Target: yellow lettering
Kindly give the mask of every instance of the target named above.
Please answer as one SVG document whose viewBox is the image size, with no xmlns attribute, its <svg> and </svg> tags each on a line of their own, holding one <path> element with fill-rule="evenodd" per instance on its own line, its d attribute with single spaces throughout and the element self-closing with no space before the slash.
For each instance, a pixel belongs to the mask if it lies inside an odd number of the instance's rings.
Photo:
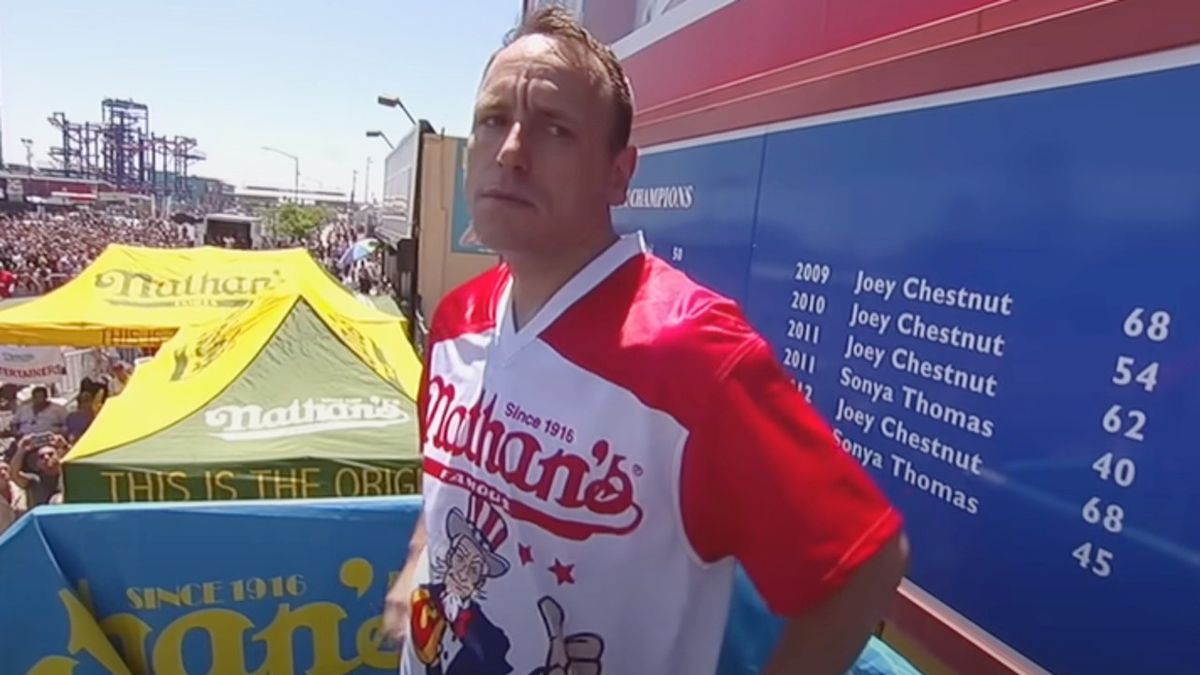
<svg viewBox="0 0 1200 675">
<path fill-rule="evenodd" d="M 258 493 L 259 498 L 267 498 L 268 496 L 266 492 L 266 478 L 270 475 L 271 471 L 269 470 L 253 470 L 249 473 L 257 477 Z"/>
<path fill-rule="evenodd" d="M 306 629 L 310 632 L 313 652 L 313 663 L 307 672 L 334 675 L 352 672 L 358 662 L 344 660 L 340 654 L 339 633 L 339 623 L 348 616 L 341 607 L 329 602 L 318 602 L 302 606 L 293 612 L 287 602 L 280 605 L 276 615 L 267 627 L 253 637 L 253 641 L 266 643 L 267 660 L 254 675 L 267 675 L 271 673 L 297 673 L 293 657 L 293 636 L 297 630 Z"/>
<path fill-rule="evenodd" d="M 191 500 L 191 495 L 190 490 L 185 483 L 187 476 L 186 472 L 178 471 L 173 471 L 167 474 L 167 481 L 170 486 L 180 494 L 182 500 Z"/>
<path fill-rule="evenodd" d="M 317 496 L 316 490 L 320 487 L 317 479 L 320 473 L 320 468 L 307 467 L 301 470 L 302 482 L 302 497 L 307 498 Z"/>
<path fill-rule="evenodd" d="M 138 501 L 138 494 L 145 492 L 145 497 L 144 501 L 155 501 L 153 480 L 151 476 L 148 472 L 127 472 L 126 476 L 129 486 L 130 501 Z M 138 485 L 137 479 L 139 473 L 145 480 L 145 485 Z"/>
<path fill-rule="evenodd" d="M 154 647 L 152 672 L 163 673 L 187 673 L 183 660 L 183 644 L 189 632 L 202 631 L 208 634 L 212 652 L 211 673 L 236 673 L 245 672 L 245 659 L 243 635 L 254 626 L 247 617 L 231 610 L 215 608 L 189 613 L 175 620 L 162 631 Z"/>
<path fill-rule="evenodd" d="M 383 471 L 379 469 L 363 469 L 363 492 L 364 496 L 381 496 L 384 494 L 383 481 Z"/>
<path fill-rule="evenodd" d="M 146 641 L 151 633 L 151 627 L 133 614 L 123 613 L 108 617 L 100 622 L 100 626 L 103 631 L 116 646 L 125 661 L 134 673 L 148 673 L 147 664 Z"/>
<path fill-rule="evenodd" d="M 76 655 L 85 651 L 111 673 L 115 675 L 130 675 L 129 670 L 92 616 L 79 600 L 68 590 L 59 590 L 58 596 L 65 609 L 69 627 L 68 650 L 71 655 Z"/>
<path fill-rule="evenodd" d="M 62 656 L 48 656 L 41 659 L 28 671 L 26 675 L 73 675 L 79 663 L 77 660 Z"/>
<path fill-rule="evenodd" d="M 211 605 L 216 604 L 220 601 L 218 599 L 221 588 L 221 582 L 205 582 L 202 586 L 202 599 L 204 605 Z"/>
<path fill-rule="evenodd" d="M 238 493 L 235 486 L 228 482 L 236 476 L 232 471 L 226 470 L 219 470 L 215 476 L 215 482 L 217 487 L 228 493 L 228 499 L 238 499 Z"/>
<path fill-rule="evenodd" d="M 369 668 L 395 672 L 399 666 L 397 652 L 393 650 L 384 650 L 379 647 L 383 644 L 382 623 L 382 617 L 377 615 L 362 624 L 356 635 L 356 646 L 360 662 L 365 666 Z"/>
<path fill-rule="evenodd" d="M 86 579 L 81 579 L 77 582 L 76 589 L 76 595 L 88 611 L 94 615 L 96 614 L 92 600 L 92 595 L 90 589 L 90 582 Z"/>
<path fill-rule="evenodd" d="M 186 587 L 172 591 L 165 588 L 159 588 L 155 589 L 155 594 L 159 605 L 163 607 L 173 606 L 174 607 L 180 607 L 186 605 L 190 605 L 186 598 L 188 594 Z"/>
<path fill-rule="evenodd" d="M 335 476 L 335 492 L 338 497 L 347 497 L 359 496 L 361 492 L 358 476 L 352 469 L 343 468 L 338 470 Z M 352 486 L 349 490 L 343 490 L 342 483 L 343 476 L 350 479 Z"/>
<path fill-rule="evenodd" d="M 118 486 L 118 481 L 124 474 L 120 472 L 111 472 L 101 471 L 100 475 L 107 479 L 109 485 L 110 499 L 113 503 L 121 502 Z"/>
<path fill-rule="evenodd" d="M 276 497 L 281 499 L 286 497 L 295 498 L 299 496 L 300 479 L 297 475 L 297 469 L 289 469 L 286 477 L 278 470 L 273 471 L 275 485 Z M 290 495 L 284 495 L 285 491 L 290 493 Z"/>
<path fill-rule="evenodd" d="M 147 609 L 139 592 L 139 589 L 133 588 L 129 588 L 126 592 L 127 598 L 132 609 L 137 610 Z"/>
<path fill-rule="evenodd" d="M 411 467 L 405 467 L 395 471 L 395 490 L 393 494 L 401 495 L 410 494 L 416 494 L 418 491 L 419 483 L 415 469 Z"/>
</svg>

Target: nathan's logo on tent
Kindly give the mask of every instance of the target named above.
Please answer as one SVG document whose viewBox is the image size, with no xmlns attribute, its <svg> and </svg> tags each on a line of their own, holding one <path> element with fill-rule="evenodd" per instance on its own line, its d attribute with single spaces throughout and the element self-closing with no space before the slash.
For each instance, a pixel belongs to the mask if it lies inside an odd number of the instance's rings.
<svg viewBox="0 0 1200 675">
<path fill-rule="evenodd" d="M 382 428 L 402 424 L 410 420 L 409 415 L 402 409 L 400 400 L 372 396 L 367 399 L 349 398 L 296 399 L 286 406 L 266 408 L 256 405 L 229 405 L 217 407 L 205 412 L 205 422 L 207 426 L 220 429 L 210 434 L 227 441 L 246 441 L 271 439 L 339 430 Z"/>
<path fill-rule="evenodd" d="M 374 370 L 385 377 L 389 382 L 400 383 L 400 377 L 379 345 L 367 335 L 357 329 L 352 322 L 346 320 L 334 314 L 325 316 L 327 325 L 338 335 L 340 339 Z"/>
<path fill-rule="evenodd" d="M 170 381 L 178 381 L 191 376 L 203 370 L 234 344 L 235 340 L 253 326 L 253 322 L 245 320 L 241 317 L 250 309 L 243 309 L 237 311 L 215 328 L 205 333 L 192 343 L 175 350 L 173 355 L 175 364 Z"/>
<path fill-rule="evenodd" d="M 216 275 L 207 273 L 192 274 L 182 277 L 159 277 L 143 272 L 121 269 L 111 269 L 97 274 L 94 282 L 95 288 L 108 291 L 106 299 L 109 304 L 147 308 L 206 307 L 239 307 L 248 304 L 255 295 L 282 283 L 282 275 L 279 270 L 273 270 L 269 276 Z"/>
</svg>

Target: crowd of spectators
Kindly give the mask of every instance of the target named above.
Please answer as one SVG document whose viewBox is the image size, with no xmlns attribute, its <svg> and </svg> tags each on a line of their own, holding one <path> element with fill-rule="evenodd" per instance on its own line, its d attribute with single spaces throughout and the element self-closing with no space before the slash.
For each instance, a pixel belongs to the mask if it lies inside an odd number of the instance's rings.
<svg viewBox="0 0 1200 675">
<path fill-rule="evenodd" d="M 62 459 L 87 428 L 105 401 L 119 394 L 132 368 L 123 358 L 106 359 L 112 365 L 93 378 L 86 378 L 67 398 L 57 397 L 53 388 L 0 385 L 0 533 L 31 508 L 62 500 Z M 111 242 L 170 249 L 195 245 L 189 228 L 164 219 L 143 217 L 132 213 L 115 210 L 55 213 L 0 215 L 0 299 L 41 295 L 59 286 L 87 267 Z M 389 294 L 393 291 L 383 270 L 382 255 L 370 245 L 370 255 L 352 256 L 346 253 L 369 235 L 342 214 L 301 241 L 262 241 L 260 247 L 304 246 L 314 258 L 353 291 L 365 294 Z"/>
<path fill-rule="evenodd" d="M 191 242 L 185 227 L 157 218 L 145 218 L 122 212 L 77 211 L 55 214 L 22 214 L 0 215 L 0 298 L 39 295 L 55 288 L 85 268 L 109 243 L 118 243 L 167 248 L 190 246 Z"/>
<path fill-rule="evenodd" d="M 0 299 L 39 295 L 54 289 L 81 271 L 96 258 L 109 243 L 117 243 L 163 248 L 192 247 L 194 241 L 187 227 L 165 219 L 141 217 L 127 212 L 109 210 L 38 214 L 0 215 Z M 348 262 L 342 257 L 347 249 L 367 236 L 345 216 L 340 216 L 299 243 L 310 251 L 314 258 L 351 289 L 364 294 L 383 294 L 392 292 L 383 270 L 381 256 L 375 255 Z M 298 245 L 294 241 L 268 241 L 263 245 L 273 248 Z"/>
<path fill-rule="evenodd" d="M 377 253 L 352 262 L 346 258 L 346 251 L 360 241 L 368 239 L 365 229 L 355 225 L 347 218 L 340 217 L 321 228 L 304 241 L 303 245 L 314 258 L 351 290 L 368 295 L 380 295 L 391 294 L 393 289 L 384 272 L 381 255 Z"/>
<path fill-rule="evenodd" d="M 77 393 L 70 400 L 52 399 L 50 387 L 34 386 L 26 400 L 20 400 L 21 386 L 0 386 L 0 534 L 30 509 L 42 505 L 62 502 L 62 460 L 70 449 L 87 430 L 106 401 L 121 392 L 131 373 L 131 366 L 117 360 L 105 373 L 92 377 L 85 377 L 79 385 Z"/>
</svg>

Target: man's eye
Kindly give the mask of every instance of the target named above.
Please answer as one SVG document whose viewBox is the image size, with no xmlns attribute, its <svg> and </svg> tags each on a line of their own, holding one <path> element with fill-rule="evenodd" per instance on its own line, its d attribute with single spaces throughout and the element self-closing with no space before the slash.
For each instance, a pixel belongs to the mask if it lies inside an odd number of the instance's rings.
<svg viewBox="0 0 1200 675">
<path fill-rule="evenodd" d="M 546 129 L 551 136 L 560 137 L 564 137 L 569 135 L 569 131 L 563 126 L 556 124 L 549 124 Z"/>
</svg>

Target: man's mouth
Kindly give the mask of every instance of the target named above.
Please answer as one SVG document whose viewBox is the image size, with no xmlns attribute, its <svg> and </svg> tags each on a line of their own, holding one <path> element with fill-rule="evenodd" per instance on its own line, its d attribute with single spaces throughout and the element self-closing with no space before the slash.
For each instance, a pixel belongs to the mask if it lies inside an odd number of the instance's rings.
<svg viewBox="0 0 1200 675">
<path fill-rule="evenodd" d="M 510 203 L 521 206 L 530 207 L 534 206 L 532 201 L 514 192 L 498 188 L 490 188 L 482 191 L 481 196 L 488 199 L 493 199 Z"/>
</svg>

